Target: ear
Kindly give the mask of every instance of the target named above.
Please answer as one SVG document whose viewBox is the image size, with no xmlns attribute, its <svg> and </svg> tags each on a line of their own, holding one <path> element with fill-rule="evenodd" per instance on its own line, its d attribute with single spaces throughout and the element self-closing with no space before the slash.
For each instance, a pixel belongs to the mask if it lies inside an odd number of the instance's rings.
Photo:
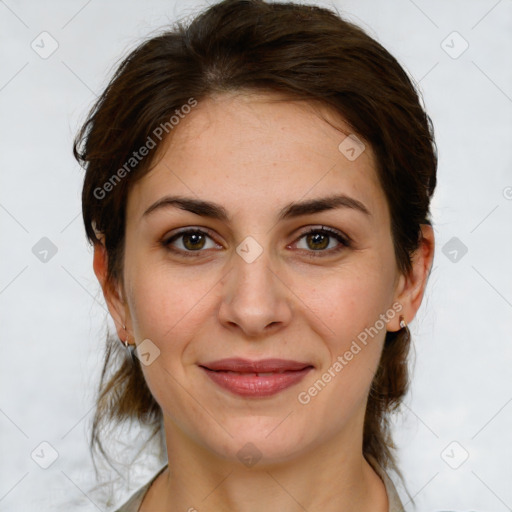
<svg viewBox="0 0 512 512">
<path fill-rule="evenodd" d="M 128 337 L 128 331 L 130 330 L 128 309 L 119 286 L 113 286 L 107 279 L 108 257 L 107 251 L 104 242 L 104 235 L 99 242 L 94 244 L 94 249 L 93 268 L 96 276 L 102 288 L 103 294 L 110 314 L 114 321 L 119 339 L 125 341 Z M 126 324 L 126 330 L 122 327 Z"/>
<path fill-rule="evenodd" d="M 421 239 L 418 248 L 412 256 L 412 268 L 410 273 L 406 276 L 400 275 L 396 289 L 394 302 L 398 302 L 403 306 L 399 316 L 398 314 L 389 324 L 388 331 L 398 331 L 400 328 L 399 321 L 399 317 L 403 316 L 407 324 L 411 322 L 415 316 L 421 304 L 429 275 L 433 262 L 435 243 L 433 228 L 427 224 L 421 224 Z"/>
</svg>

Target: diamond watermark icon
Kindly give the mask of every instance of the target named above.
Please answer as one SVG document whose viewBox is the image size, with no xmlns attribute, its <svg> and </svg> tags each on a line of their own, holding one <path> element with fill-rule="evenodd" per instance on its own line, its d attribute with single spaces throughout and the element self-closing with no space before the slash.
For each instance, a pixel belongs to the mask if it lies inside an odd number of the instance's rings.
<svg viewBox="0 0 512 512">
<path fill-rule="evenodd" d="M 465 38 L 457 31 L 452 31 L 441 43 L 441 48 L 453 59 L 457 59 L 469 48 L 469 44 Z"/>
<path fill-rule="evenodd" d="M 43 440 L 31 453 L 31 457 L 41 468 L 46 469 L 52 465 L 56 461 L 59 456 L 57 450 L 49 443 Z"/>
<path fill-rule="evenodd" d="M 58 49 L 59 45 L 57 41 L 51 34 L 46 31 L 42 31 L 31 43 L 31 48 L 43 59 L 47 59 Z"/>
<path fill-rule="evenodd" d="M 148 366 L 154 362 L 160 355 L 160 351 L 158 347 L 149 339 L 145 339 L 137 346 L 135 350 L 135 354 L 142 363 L 146 366 Z"/>
<path fill-rule="evenodd" d="M 42 237 L 32 248 L 32 253 L 43 263 L 47 263 L 56 254 L 58 250 L 56 245 L 47 237 Z"/>
<path fill-rule="evenodd" d="M 341 153 L 350 161 L 354 161 L 364 152 L 365 148 L 365 144 L 354 134 L 350 134 L 339 144 L 338 148 Z"/>
<path fill-rule="evenodd" d="M 457 469 L 465 463 L 469 457 L 469 453 L 460 443 L 456 441 L 452 441 L 441 453 L 441 457 L 448 466 L 455 470 Z"/>
<path fill-rule="evenodd" d="M 442 248 L 442 253 L 453 263 L 458 263 L 465 255 L 468 251 L 467 247 L 460 239 L 456 237 L 452 237 Z"/>
<path fill-rule="evenodd" d="M 242 463 L 248 467 L 252 467 L 262 458 L 262 454 L 260 450 L 252 443 L 248 442 L 237 452 L 237 456 Z"/>
<path fill-rule="evenodd" d="M 237 246 L 236 251 L 247 263 L 252 263 L 262 254 L 263 250 L 262 246 L 252 237 L 248 236 Z"/>
</svg>

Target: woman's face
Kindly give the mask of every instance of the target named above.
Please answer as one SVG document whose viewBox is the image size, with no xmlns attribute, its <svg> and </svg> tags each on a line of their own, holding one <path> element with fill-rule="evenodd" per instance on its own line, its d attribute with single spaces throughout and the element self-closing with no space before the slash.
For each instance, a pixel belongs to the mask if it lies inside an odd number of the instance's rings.
<svg viewBox="0 0 512 512">
<path fill-rule="evenodd" d="M 281 461 L 346 438 L 360 440 L 368 392 L 380 356 L 386 330 L 398 330 L 399 294 L 405 281 L 396 268 L 387 203 L 377 178 L 372 148 L 358 146 L 318 116 L 309 103 L 274 102 L 274 95 L 221 95 L 201 102 L 177 124 L 160 161 L 131 191 L 127 206 L 123 313 L 128 332 L 144 354 L 142 368 L 150 390 L 163 410 L 167 436 L 175 436 L 230 460 L 248 453 L 269 461 Z M 221 362 L 213 372 L 213 362 L 236 357 L 251 361 L 274 359 L 288 360 L 279 367 L 263 367 L 264 376 L 235 371 L 242 368 Z M 330 114 L 330 119 L 350 133 L 347 126 Z M 329 207 L 320 201 L 336 198 Z"/>
</svg>

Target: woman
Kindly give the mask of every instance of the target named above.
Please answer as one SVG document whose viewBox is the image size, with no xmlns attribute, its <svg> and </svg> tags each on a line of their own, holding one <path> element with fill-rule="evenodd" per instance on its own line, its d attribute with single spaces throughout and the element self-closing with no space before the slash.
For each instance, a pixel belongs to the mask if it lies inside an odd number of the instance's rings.
<svg viewBox="0 0 512 512">
<path fill-rule="evenodd" d="M 407 357 L 411 337 L 407 327 L 420 306 L 433 259 L 434 243 L 429 207 L 436 183 L 437 158 L 431 123 L 409 78 L 394 58 L 365 32 L 324 8 L 292 4 L 268 4 L 261 0 L 227 0 L 209 7 L 186 27 L 180 26 L 140 45 L 120 66 L 77 137 L 74 153 L 86 169 L 82 200 L 86 233 L 94 248 L 94 268 L 120 339 L 109 338 L 92 434 L 92 446 L 101 448 L 100 429 L 111 421 L 135 419 L 164 435 L 168 464 L 117 510 L 122 511 L 178 510 L 383 511 L 403 509 L 388 472 L 398 471 L 389 430 L 389 415 L 399 404 L 408 386 Z M 123 358 L 124 344 L 135 352 L 131 358 Z"/>
</svg>

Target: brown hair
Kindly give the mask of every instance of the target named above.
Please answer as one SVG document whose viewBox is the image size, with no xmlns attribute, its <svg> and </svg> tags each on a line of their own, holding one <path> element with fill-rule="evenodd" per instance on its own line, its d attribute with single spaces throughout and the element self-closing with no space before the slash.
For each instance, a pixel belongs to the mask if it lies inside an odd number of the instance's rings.
<svg viewBox="0 0 512 512">
<path fill-rule="evenodd" d="M 429 206 L 436 184 L 437 155 L 431 120 L 424 111 L 413 83 L 394 57 L 361 29 L 327 9 L 291 3 L 267 3 L 262 0 L 225 0 L 208 8 L 188 24 L 177 23 L 175 27 L 140 44 L 120 65 L 106 89 L 96 102 L 75 141 L 73 153 L 86 170 L 82 196 L 83 217 L 87 236 L 91 244 L 99 243 L 91 223 L 104 234 L 108 257 L 108 282 L 122 283 L 126 204 L 130 186 L 147 173 L 155 157 L 156 151 L 113 182 L 112 178 L 129 160 L 134 151 L 143 146 L 158 126 L 165 125 L 174 113 L 193 98 L 198 101 L 212 94 L 240 90 L 278 92 L 288 98 L 320 102 L 342 117 L 358 137 L 370 144 L 376 156 L 378 177 L 390 208 L 392 236 L 398 270 L 406 275 L 411 269 L 411 257 L 421 241 L 421 224 L 431 224 Z M 107 457 L 102 445 L 102 426 L 133 419 L 152 428 L 153 435 L 162 433 L 162 412 L 146 385 L 138 359 L 123 358 L 124 350 L 116 336 L 107 335 L 106 354 L 100 381 L 91 439 L 91 449 L 96 447 Z M 408 388 L 408 356 L 410 337 L 407 329 L 387 333 L 379 367 L 373 380 L 368 400 L 363 433 L 363 453 L 376 459 L 381 466 L 399 472 L 393 455 L 388 413 L 397 408 Z M 97 192 L 109 181 L 113 184 L 105 194 Z"/>
</svg>

